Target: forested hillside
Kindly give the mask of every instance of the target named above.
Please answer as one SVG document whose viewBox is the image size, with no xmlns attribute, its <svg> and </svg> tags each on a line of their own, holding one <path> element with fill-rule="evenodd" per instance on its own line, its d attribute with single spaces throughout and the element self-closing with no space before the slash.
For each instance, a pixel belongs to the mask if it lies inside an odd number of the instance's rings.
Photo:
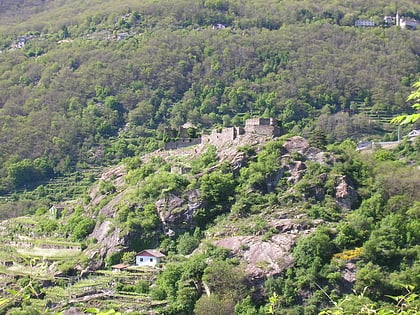
<svg viewBox="0 0 420 315">
<path fill-rule="evenodd" d="M 1 111 L 1 192 L 8 192 L 34 181 L 65 173 L 79 166 L 104 164 L 157 148 L 166 126 L 179 126 L 187 121 L 204 128 L 216 125 L 240 125 L 248 115 L 263 115 L 277 118 L 287 131 L 310 133 L 316 127 L 322 128 L 329 142 L 351 138 L 357 140 L 370 135 L 384 136 L 382 122 L 410 108 L 404 101 L 419 72 L 419 33 L 394 27 L 384 28 L 380 25 L 384 15 L 397 13 L 419 18 L 419 5 L 414 1 L 400 2 L 398 6 L 374 2 L 359 4 L 350 1 L 339 4 L 284 1 L 245 2 L 225 1 L 183 2 L 123 2 L 116 5 L 112 2 L 65 2 L 61 1 L 29 2 L 2 1 L 0 43 L 1 51 L 0 103 Z M 357 18 L 373 18 L 379 25 L 374 28 L 357 28 L 352 26 Z M 343 111 L 351 114 L 343 117 Z"/>
<path fill-rule="evenodd" d="M 170 151 L 156 151 L 142 158 L 130 158 L 120 165 L 108 169 L 83 197 L 48 210 L 40 206 L 34 215 L 2 221 L 0 233 L 0 283 L 14 289 L 0 294 L 0 311 L 8 315 L 25 314 L 54 314 L 72 307 L 83 313 L 113 311 L 130 314 L 234 314 L 238 315 L 297 314 L 395 314 L 418 314 L 419 260 L 419 179 L 418 175 L 419 143 L 402 142 L 393 150 L 379 148 L 370 152 L 357 152 L 351 139 L 324 149 L 322 142 L 309 142 L 301 137 L 287 135 L 276 139 L 247 134 L 218 145 L 201 145 Z M 161 269 L 132 267 L 118 272 L 109 270 L 122 266 L 133 265 L 136 252 L 146 248 L 157 248 L 167 255 Z"/>
<path fill-rule="evenodd" d="M 0 0 L 0 259 L 0 315 L 66 314 L 69 308 L 82 313 L 179 314 L 291 315 L 362 314 L 419 314 L 419 214 L 419 128 L 418 113 L 420 97 L 420 29 L 402 28 L 384 20 L 386 16 L 420 20 L 420 2 L 413 0 L 388 1 L 200 0 L 88 1 L 44 0 Z M 145 269 L 136 265 L 136 253 L 145 249 L 160 250 L 164 259 L 162 268 Z M 271 131 L 261 133 L 245 124 L 255 120 Z M 374 27 L 355 27 L 356 20 L 368 20 Z M 402 125 L 390 124 L 392 118 L 400 115 L 396 122 L 413 119 Z"/>
</svg>

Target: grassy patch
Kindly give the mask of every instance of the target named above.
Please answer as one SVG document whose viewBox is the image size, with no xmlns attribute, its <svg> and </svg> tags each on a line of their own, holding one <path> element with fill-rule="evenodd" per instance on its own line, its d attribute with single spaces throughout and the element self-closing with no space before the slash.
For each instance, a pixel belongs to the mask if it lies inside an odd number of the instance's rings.
<svg viewBox="0 0 420 315">
<path fill-rule="evenodd" d="M 58 259 L 62 258 L 73 257 L 80 252 L 80 250 L 70 249 L 47 248 L 35 247 L 31 247 L 27 248 L 17 248 L 17 252 L 22 255 L 29 258 L 51 258 Z"/>
</svg>

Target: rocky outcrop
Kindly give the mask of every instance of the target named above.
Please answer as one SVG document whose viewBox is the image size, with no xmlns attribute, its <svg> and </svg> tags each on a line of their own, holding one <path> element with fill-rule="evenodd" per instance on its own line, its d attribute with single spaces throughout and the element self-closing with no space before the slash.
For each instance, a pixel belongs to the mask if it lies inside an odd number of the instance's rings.
<svg viewBox="0 0 420 315">
<path fill-rule="evenodd" d="M 298 153 L 303 155 L 307 152 L 310 147 L 310 146 L 309 142 L 305 139 L 299 136 L 294 136 L 289 139 L 285 142 L 283 146 L 287 151 L 289 153 Z"/>
<path fill-rule="evenodd" d="M 276 229 L 278 233 L 268 238 L 263 235 L 241 236 L 228 236 L 213 242 L 214 244 L 231 250 L 234 256 L 246 261 L 246 273 L 251 280 L 257 280 L 265 277 L 278 275 L 293 264 L 293 259 L 291 253 L 296 242 L 299 237 L 312 233 L 318 224 L 323 223 L 320 220 L 312 222 L 310 225 L 304 222 L 299 222 L 299 220 L 286 218 L 274 220 L 270 222 L 270 226 Z"/>
<path fill-rule="evenodd" d="M 197 225 L 194 220 L 194 214 L 203 206 L 203 202 L 201 198 L 198 190 L 191 190 L 186 193 L 186 197 L 182 198 L 173 194 L 167 194 L 164 198 L 160 199 L 156 202 L 156 209 L 163 225 L 163 229 L 168 236 L 172 236 L 193 228 Z"/>
<path fill-rule="evenodd" d="M 309 142 L 305 138 L 298 136 L 294 136 L 289 139 L 285 142 L 283 146 L 287 152 L 286 156 L 294 155 L 298 154 L 299 155 L 306 160 L 316 162 L 322 164 L 326 164 L 333 161 L 332 157 L 327 154 L 319 149 L 310 146 Z"/>
<path fill-rule="evenodd" d="M 116 216 L 118 205 L 124 197 L 127 191 L 123 190 L 125 170 L 124 166 L 118 166 L 104 172 L 99 181 L 110 181 L 116 188 L 116 189 L 121 191 L 101 208 L 96 216 L 97 221 L 93 231 L 89 236 L 89 238 L 94 239 L 95 246 L 88 248 L 85 252 L 91 263 L 91 269 L 97 269 L 103 266 L 105 257 L 118 252 L 127 245 L 124 237 L 121 237 L 121 230 L 113 224 L 113 220 Z M 98 207 L 107 196 L 100 192 L 100 183 L 97 184 L 93 186 L 89 193 L 91 200 L 88 206 L 86 207 L 88 211 L 94 207 Z"/>
<path fill-rule="evenodd" d="M 270 276 L 278 274 L 283 270 L 292 264 L 293 260 L 290 253 L 291 249 L 295 242 L 297 235 L 286 235 L 280 234 L 275 236 L 269 241 L 263 241 L 261 237 L 255 236 L 235 236 L 216 241 L 214 244 L 231 250 L 235 257 L 238 257 L 247 262 L 246 271 L 247 275 L 254 279 L 260 278 L 264 276 Z"/>
<path fill-rule="evenodd" d="M 269 193 L 274 191 L 278 183 L 283 176 L 284 174 L 284 169 L 282 168 L 273 173 L 268 176 L 265 181 L 266 183 L 266 188 L 267 186 L 266 192 Z"/>
<path fill-rule="evenodd" d="M 242 152 L 238 152 L 234 157 L 231 162 L 233 172 L 237 175 L 239 174 L 239 170 L 243 167 L 245 167 L 248 163 L 248 161 L 246 157 L 246 154 Z"/>
<path fill-rule="evenodd" d="M 282 163 L 284 168 L 286 172 L 287 171 L 289 176 L 287 178 L 288 182 L 293 184 L 299 181 L 303 176 L 306 169 L 306 166 L 304 162 L 300 161 L 287 162 L 283 159 Z"/>
<path fill-rule="evenodd" d="M 338 205 L 343 208 L 347 209 L 351 209 L 358 201 L 358 195 L 356 189 L 355 189 L 353 184 L 350 179 L 346 176 L 340 176 L 337 181 L 338 183 L 335 189 L 335 199 Z"/>
<path fill-rule="evenodd" d="M 99 246 L 93 250 L 88 249 L 85 253 L 91 260 L 95 265 L 91 266 L 94 270 L 98 267 L 102 266 L 105 257 L 119 251 L 123 248 L 125 244 L 124 239 L 120 237 L 120 229 L 115 227 L 111 220 L 104 220 L 103 222 L 97 223 L 93 232 L 89 237 L 95 239 Z"/>
</svg>

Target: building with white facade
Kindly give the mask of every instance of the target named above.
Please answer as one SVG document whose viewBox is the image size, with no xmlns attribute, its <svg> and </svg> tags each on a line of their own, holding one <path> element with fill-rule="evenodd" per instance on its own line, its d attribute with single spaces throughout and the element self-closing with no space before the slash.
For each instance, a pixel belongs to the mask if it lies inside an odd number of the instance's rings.
<svg viewBox="0 0 420 315">
<path fill-rule="evenodd" d="M 148 249 L 140 252 L 136 254 L 136 265 L 139 266 L 148 266 L 153 267 L 161 263 L 162 259 L 166 256 L 159 251 L 157 250 L 152 249 Z"/>
</svg>

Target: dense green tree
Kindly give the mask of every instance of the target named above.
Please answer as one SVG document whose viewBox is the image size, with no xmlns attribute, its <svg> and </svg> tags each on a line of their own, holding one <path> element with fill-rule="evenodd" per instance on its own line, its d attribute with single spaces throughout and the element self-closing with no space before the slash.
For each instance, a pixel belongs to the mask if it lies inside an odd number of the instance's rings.
<svg viewBox="0 0 420 315">
<path fill-rule="evenodd" d="M 407 242 L 406 237 L 407 233 L 403 217 L 397 214 L 391 213 L 380 221 L 379 227 L 373 231 L 368 241 L 364 245 L 364 255 L 371 261 L 375 261 L 377 264 L 385 266 L 392 267 L 399 263 L 402 255 L 401 250 L 406 247 Z"/>
<path fill-rule="evenodd" d="M 192 236 L 189 232 L 187 232 L 179 236 L 177 242 L 177 251 L 179 254 L 186 255 L 190 254 L 191 252 L 199 246 L 201 237 L 202 237 L 201 233 L 199 228 L 196 228 Z"/>
<path fill-rule="evenodd" d="M 212 314 L 223 315 L 228 315 L 232 314 L 233 306 L 231 302 L 222 299 L 216 295 L 212 295 L 208 296 L 202 296 L 197 302 L 194 309 L 194 313 L 198 315 Z"/>
<path fill-rule="evenodd" d="M 245 285 L 243 273 L 240 267 L 232 265 L 225 261 L 216 261 L 212 263 L 204 270 L 203 279 L 212 294 L 218 295 L 221 299 L 225 298 L 225 299 L 233 301 L 233 305 L 241 299 L 244 295 L 246 287 Z"/>
<path fill-rule="evenodd" d="M 255 306 L 252 302 L 250 296 L 247 296 L 247 297 L 237 304 L 235 306 L 235 310 L 234 308 L 235 314 L 236 315 L 258 315 L 258 312 Z"/>
<path fill-rule="evenodd" d="M 293 255 L 295 259 L 297 266 L 304 269 L 305 273 L 309 272 L 315 275 L 319 272 L 323 265 L 330 260 L 334 251 L 331 240 L 331 232 L 326 228 L 318 228 L 313 234 L 307 237 L 301 239 L 296 246 L 293 251 Z"/>
<path fill-rule="evenodd" d="M 72 232 L 72 238 L 75 240 L 81 241 L 85 239 L 89 233 L 90 234 L 93 230 L 93 229 L 96 223 L 93 219 L 87 218 L 83 218 L 76 224 Z"/>
<path fill-rule="evenodd" d="M 130 252 L 125 252 L 122 256 L 122 260 L 121 258 L 122 263 L 131 265 L 135 264 L 135 259 L 136 261 L 135 255 L 136 257 L 136 252 L 132 251 L 128 251 Z"/>
</svg>

